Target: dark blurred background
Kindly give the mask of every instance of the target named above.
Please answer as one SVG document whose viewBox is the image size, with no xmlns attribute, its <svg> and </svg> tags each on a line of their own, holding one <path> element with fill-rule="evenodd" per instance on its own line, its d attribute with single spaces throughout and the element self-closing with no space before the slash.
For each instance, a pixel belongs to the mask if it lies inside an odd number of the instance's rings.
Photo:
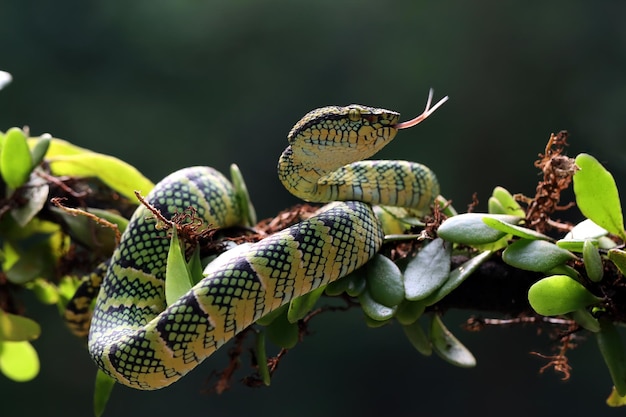
<svg viewBox="0 0 626 417">
<path fill-rule="evenodd" d="M 0 93 L 0 130 L 27 124 L 35 135 L 47 132 L 82 146 L 122 158 L 156 181 L 175 169 L 196 164 L 210 165 L 226 172 L 230 163 L 240 164 L 261 219 L 297 202 L 280 186 L 274 169 L 290 128 L 304 113 L 321 105 L 359 103 L 401 111 L 405 121 L 422 111 L 429 87 L 434 87 L 436 99 L 448 94 L 451 100 L 422 125 L 402 133 L 378 157 L 416 160 L 427 164 L 438 173 L 444 194 L 462 211 L 477 191 L 482 210 L 494 185 L 531 195 L 539 178 L 533 163 L 551 133 L 566 128 L 570 133 L 570 155 L 588 151 L 609 167 L 624 194 L 626 190 L 626 2 L 566 0 L 549 2 L 449 1 L 202 1 L 198 0 L 90 1 L 0 1 L 0 69 L 11 72 L 15 81 Z M 464 414 L 489 416 L 618 415 L 603 404 L 612 384 L 592 338 L 571 354 L 573 377 L 565 383 L 554 372 L 538 373 L 544 361 L 528 354 L 531 350 L 551 354 L 549 340 L 532 329 L 502 328 L 469 334 L 458 327 L 467 314 L 453 311 L 444 320 L 478 358 L 477 369 L 456 369 L 435 357 L 423 358 L 408 345 L 398 325 L 370 331 L 356 312 L 345 314 L 330 314 L 313 322 L 314 335 L 287 356 L 269 389 L 247 389 L 239 386 L 219 397 L 201 393 L 211 369 L 223 366 L 227 351 L 220 351 L 184 380 L 167 389 L 148 394 L 117 387 L 109 405 L 109 416 L 165 415 L 214 416 L 244 415 L 303 416 L 395 415 L 442 416 Z M 94 367 L 79 342 L 69 337 L 53 308 L 42 308 L 27 297 L 28 313 L 43 324 L 44 334 L 35 344 L 42 358 L 42 373 L 34 382 L 16 384 L 0 376 L 1 416 L 90 415 Z"/>
</svg>

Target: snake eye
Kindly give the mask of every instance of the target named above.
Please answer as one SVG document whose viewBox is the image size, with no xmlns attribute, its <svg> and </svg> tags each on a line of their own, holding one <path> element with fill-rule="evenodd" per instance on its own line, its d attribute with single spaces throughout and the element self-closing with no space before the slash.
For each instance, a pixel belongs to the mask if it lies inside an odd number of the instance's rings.
<svg viewBox="0 0 626 417">
<path fill-rule="evenodd" d="M 349 108 L 348 116 L 349 120 L 355 122 L 360 120 L 361 118 L 361 111 L 355 108 L 351 108 L 350 110 Z"/>
</svg>

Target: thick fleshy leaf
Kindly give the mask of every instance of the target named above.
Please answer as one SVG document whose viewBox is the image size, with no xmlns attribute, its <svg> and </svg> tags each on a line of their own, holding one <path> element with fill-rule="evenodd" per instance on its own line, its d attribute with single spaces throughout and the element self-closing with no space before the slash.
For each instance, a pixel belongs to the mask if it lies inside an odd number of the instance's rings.
<svg viewBox="0 0 626 417">
<path fill-rule="evenodd" d="M 590 305 L 599 303 L 602 299 L 594 295 L 590 292 L 581 284 L 577 281 L 566 275 L 554 275 L 542 279 L 531 286 L 528 293 L 529 302 L 532 308 L 539 314 L 546 316 L 553 316 L 560 315 L 572 312 Z"/>
<path fill-rule="evenodd" d="M 15 189 L 26 183 L 33 168 L 31 155 L 24 132 L 18 128 L 11 128 L 6 133 L 3 141 L 2 150 L 0 153 L 0 172 L 4 180 L 9 187 Z"/>
<path fill-rule="evenodd" d="M 274 310 L 268 313 L 257 320 L 256 323 L 262 326 L 269 326 L 275 319 L 281 315 L 286 314 L 286 312 L 288 308 L 288 304 L 285 304 Z"/>
<path fill-rule="evenodd" d="M 39 374 L 40 364 L 38 354 L 32 345 L 27 341 L 2 341 L 0 344 L 0 371 L 7 377 L 17 382 L 25 382 L 33 379 Z"/>
<path fill-rule="evenodd" d="M 0 309 L 0 341 L 28 341 L 37 339 L 41 333 L 41 329 L 39 324 L 33 320 L 26 317 L 5 312 Z"/>
<path fill-rule="evenodd" d="M 583 247 L 583 257 L 585 269 L 588 277 L 591 281 L 596 282 L 600 282 L 603 277 L 603 262 L 598 249 L 591 239 L 585 240 Z"/>
<path fill-rule="evenodd" d="M 389 319 L 393 317 L 398 307 L 388 307 L 375 301 L 371 296 L 367 290 L 361 293 L 358 298 L 362 308 L 365 315 L 376 321 L 384 321 Z"/>
<path fill-rule="evenodd" d="M 432 346 L 429 338 L 419 322 L 416 321 L 409 325 L 403 325 L 403 330 L 407 338 L 413 347 L 424 356 L 430 356 L 432 353 Z"/>
<path fill-rule="evenodd" d="M 31 149 L 32 163 L 32 167 L 37 167 L 43 160 L 49 148 L 51 141 L 51 135 L 42 135 L 37 141 Z"/>
<path fill-rule="evenodd" d="M 566 235 L 564 239 L 571 239 L 578 240 L 593 239 L 601 237 L 607 235 L 608 231 L 595 223 L 589 219 L 585 219 L 579 223 L 574 226 Z"/>
<path fill-rule="evenodd" d="M 447 280 L 450 273 L 451 244 L 444 242 L 442 238 L 437 238 L 422 248 L 415 257 L 408 262 L 404 273 L 404 284 L 407 300 L 420 300 L 426 298 L 441 286 Z"/>
<path fill-rule="evenodd" d="M 549 271 L 553 268 L 570 260 L 576 259 L 576 256 L 570 252 L 559 247 L 553 243 L 541 240 L 536 240 L 520 239 L 507 247 L 502 254 L 502 259 L 508 264 L 516 268 L 530 271 L 541 272 Z"/>
<path fill-rule="evenodd" d="M 324 285 L 308 293 L 293 299 L 289 304 L 287 316 L 289 322 L 296 323 L 307 315 L 312 309 L 323 293 L 325 288 Z"/>
<path fill-rule="evenodd" d="M 567 250 L 571 252 L 581 253 L 583 252 L 583 248 L 585 241 L 590 240 L 594 243 L 597 248 L 598 244 L 597 240 L 593 239 L 584 239 L 580 240 L 576 239 L 562 239 L 555 242 L 557 246 L 563 249 Z"/>
<path fill-rule="evenodd" d="M 34 173 L 30 175 L 30 179 L 27 184 L 28 186 L 21 189 L 20 194 L 20 198 L 25 202 L 23 205 L 13 208 L 10 213 L 14 220 L 22 227 L 23 227 L 35 217 L 42 209 L 48 200 L 49 188 L 48 182 Z"/>
<path fill-rule="evenodd" d="M 95 380 L 94 395 L 94 413 L 96 417 L 102 416 L 104 412 L 114 386 L 116 381 L 102 371 L 98 369 Z"/>
<path fill-rule="evenodd" d="M 348 280 L 348 284 L 346 288 L 346 292 L 349 296 L 353 297 L 357 297 L 366 290 L 366 283 L 365 272 L 364 268 L 361 268 L 355 271 L 343 278 Z"/>
<path fill-rule="evenodd" d="M 598 346 L 611 376 L 613 383 L 618 394 L 621 396 L 626 396 L 626 355 L 624 346 L 620 335 L 612 322 L 602 318 L 600 321 L 601 328 L 600 332 L 595 333 Z"/>
<path fill-rule="evenodd" d="M 506 210 L 502 205 L 498 199 L 492 196 L 488 200 L 488 213 L 491 214 L 508 214 Z"/>
<path fill-rule="evenodd" d="M 349 282 L 349 277 L 347 276 L 331 282 L 325 286 L 325 294 L 329 296 L 337 296 L 343 294 L 347 289 Z"/>
<path fill-rule="evenodd" d="M 434 315 L 431 323 L 430 334 L 430 338 L 433 349 L 441 358 L 454 365 L 465 368 L 476 367 L 476 359 L 468 349 L 446 328 L 439 315 Z"/>
<path fill-rule="evenodd" d="M 289 322 L 287 315 L 287 311 L 283 309 L 283 313 L 274 318 L 274 319 L 266 328 L 266 334 L 268 339 L 273 343 L 281 348 L 290 349 L 294 347 L 297 344 L 299 336 L 299 331 L 298 324 Z"/>
<path fill-rule="evenodd" d="M 584 308 L 576 310 L 572 314 L 572 318 L 581 326 L 585 329 L 595 333 L 600 331 L 601 327 L 599 322 L 587 309 Z"/>
<path fill-rule="evenodd" d="M 428 306 L 435 304 L 455 289 L 464 281 L 484 262 L 494 253 L 490 251 L 484 251 L 470 259 L 451 271 L 447 280 L 427 298 L 422 301 Z"/>
<path fill-rule="evenodd" d="M 409 325 L 413 323 L 419 319 L 424 312 L 426 307 L 425 303 L 421 301 L 413 301 L 405 300 L 399 304 L 396 312 L 395 317 L 398 322 L 403 325 Z"/>
<path fill-rule="evenodd" d="M 385 256 L 378 254 L 364 266 L 365 270 L 368 292 L 375 301 L 388 307 L 393 307 L 398 305 L 405 297 L 402 275 L 401 271 L 395 263 Z"/>
<path fill-rule="evenodd" d="M 583 214 L 594 222 L 608 231 L 626 240 L 626 233 L 618 190 L 614 178 L 594 157 L 583 153 L 576 157 L 575 162 L 579 169 L 573 176 L 574 189 L 577 205 Z"/>
<path fill-rule="evenodd" d="M 626 251 L 621 250 L 617 249 L 612 249 L 608 251 L 608 257 L 616 266 L 625 277 L 626 275 Z"/>
<path fill-rule="evenodd" d="M 500 186 L 498 186 L 493 189 L 492 196 L 499 204 L 499 207 L 502 207 L 504 211 L 502 214 L 507 214 L 517 216 L 523 218 L 525 217 L 525 213 L 519 204 L 508 190 Z"/>
<path fill-rule="evenodd" d="M 505 222 L 497 218 L 489 217 L 483 218 L 484 223 L 490 227 L 505 233 L 522 238 L 534 240 L 543 240 L 552 241 L 553 239 L 543 234 L 527 228 Z"/>
<path fill-rule="evenodd" d="M 521 219 L 520 217 L 508 215 L 504 215 L 481 213 L 465 213 L 447 219 L 443 222 L 437 231 L 438 236 L 446 240 L 451 242 L 469 245 L 483 245 L 498 241 L 507 234 L 490 227 L 484 223 L 483 218 L 487 217 L 496 218 L 508 223 L 518 223 Z"/>
<path fill-rule="evenodd" d="M 270 386 L 271 380 L 271 376 L 268 365 L 267 360 L 266 346 L 265 339 L 266 339 L 264 330 L 262 330 L 257 333 L 256 342 L 256 356 L 257 368 L 259 375 L 265 386 Z"/>
<path fill-rule="evenodd" d="M 165 289 L 166 301 L 168 306 L 175 302 L 192 288 L 193 284 L 183 252 L 180 243 L 176 229 L 172 228 L 172 235 L 170 243 L 170 247 L 168 253 L 166 272 Z"/>
</svg>

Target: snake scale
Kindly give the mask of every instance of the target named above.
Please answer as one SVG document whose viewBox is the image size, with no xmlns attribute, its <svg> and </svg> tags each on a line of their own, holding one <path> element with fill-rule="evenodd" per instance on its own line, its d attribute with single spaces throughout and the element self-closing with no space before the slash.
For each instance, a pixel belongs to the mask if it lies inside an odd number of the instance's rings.
<svg viewBox="0 0 626 417">
<path fill-rule="evenodd" d="M 440 190 L 432 170 L 420 164 L 404 161 L 364 161 L 390 142 L 399 130 L 415 125 L 430 115 L 447 97 L 431 108 L 432 89 L 426 108 L 421 115 L 407 122 L 399 123 L 399 113 L 359 105 L 325 107 L 309 112 L 293 127 L 288 136 L 289 145 L 280 157 L 278 171 L 280 180 L 291 193 L 307 201 L 330 202 L 312 217 L 268 237 L 231 256 L 219 258 L 204 272 L 209 274 L 173 304 L 166 306 L 164 291 L 166 263 L 170 240 L 166 231 L 157 229 L 151 212 L 143 205 L 136 210 L 104 271 L 100 290 L 91 290 L 92 296 L 97 296 L 89 331 L 88 349 L 99 368 L 119 382 L 134 388 L 148 390 L 164 387 L 176 381 L 238 333 L 266 314 L 295 298 L 346 275 L 366 263 L 380 249 L 384 235 L 371 207 L 374 203 L 423 210 L 429 209 Z M 240 224 L 242 215 L 233 186 L 221 173 L 209 167 L 191 167 L 175 172 L 159 182 L 145 199 L 167 219 L 192 206 L 207 225 L 224 227 Z M 85 291 L 79 291 L 69 306 L 89 305 L 83 298 Z M 71 307 L 65 317 L 72 317 Z"/>
</svg>

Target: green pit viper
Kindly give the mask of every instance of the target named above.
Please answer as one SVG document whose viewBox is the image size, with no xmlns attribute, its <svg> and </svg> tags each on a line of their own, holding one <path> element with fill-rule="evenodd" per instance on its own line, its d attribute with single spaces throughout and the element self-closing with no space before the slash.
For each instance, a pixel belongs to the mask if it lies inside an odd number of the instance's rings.
<svg viewBox="0 0 626 417">
<path fill-rule="evenodd" d="M 268 313 L 298 297 L 348 274 L 366 263 L 381 247 L 385 235 L 370 205 L 380 204 L 410 208 L 419 211 L 426 211 L 439 193 L 439 185 L 433 172 L 423 165 L 406 161 L 362 161 L 377 152 L 394 138 L 398 130 L 414 126 L 429 116 L 447 97 L 431 107 L 432 89 L 425 111 L 410 121 L 399 123 L 399 112 L 357 105 L 324 107 L 309 112 L 293 127 L 288 136 L 289 145 L 279 159 L 278 172 L 280 180 L 291 193 L 309 202 L 331 202 L 310 218 L 272 235 L 233 255 L 218 257 L 204 272 L 205 278 L 171 305 L 166 306 L 164 291 L 166 263 L 170 240 L 167 231 L 156 229 L 153 214 L 143 205 L 136 209 L 110 261 L 81 286 L 66 309 L 66 319 L 75 332 L 89 328 L 88 350 L 99 368 L 118 382 L 134 388 L 148 390 L 164 387 L 176 381 L 241 331 Z M 242 223 L 242 212 L 232 185 L 221 173 L 209 167 L 191 167 L 175 172 L 159 182 L 145 199 L 167 219 L 191 206 L 208 225 L 226 227 Z M 84 314 L 97 294 L 90 325 Z"/>
</svg>

